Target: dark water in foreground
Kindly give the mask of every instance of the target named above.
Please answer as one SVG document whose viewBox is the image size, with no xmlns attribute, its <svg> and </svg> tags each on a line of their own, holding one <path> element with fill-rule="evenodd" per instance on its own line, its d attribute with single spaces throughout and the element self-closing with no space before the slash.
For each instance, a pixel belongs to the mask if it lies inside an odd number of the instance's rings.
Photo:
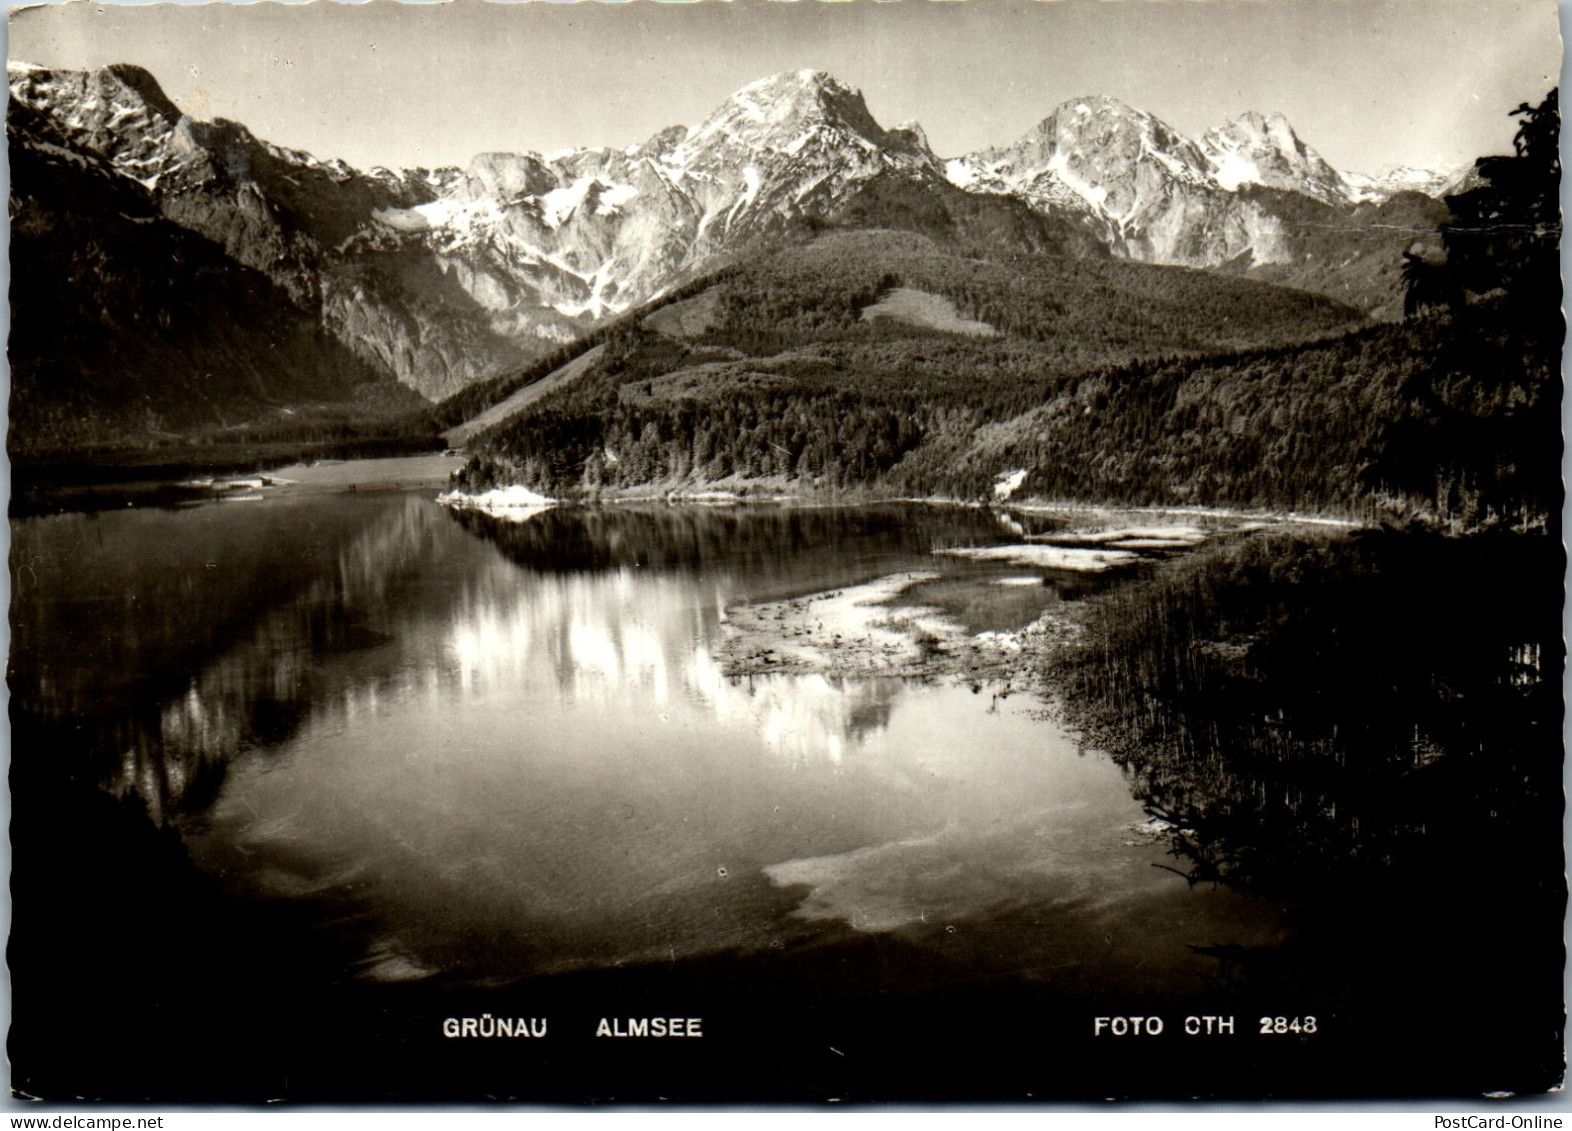
<svg viewBox="0 0 1572 1131">
<path fill-rule="evenodd" d="M 150 1001 L 235 998 L 262 1049 L 247 1052 L 243 1085 L 305 1097 L 778 1098 L 1078 1095 L 1086 1088 L 1166 1094 L 1220 1062 L 1212 1091 L 1253 1094 L 1242 1066 L 1281 1055 L 1254 1036 L 1261 1010 L 1294 1018 L 1338 1007 L 1334 988 L 1299 984 L 1291 1000 L 1259 1001 L 1217 960 L 1216 947 L 1269 948 L 1282 937 L 1290 904 L 1184 879 L 1121 769 L 1033 711 L 1034 704 L 951 682 L 724 676 L 718 658 L 725 609 L 926 568 L 945 576 L 916 594 L 978 630 L 1019 627 L 1053 604 L 1120 581 L 966 562 L 932 550 L 1013 540 L 1012 531 L 987 512 L 889 508 L 827 510 L 616 508 L 545 512 L 519 524 L 449 513 L 421 494 L 310 497 L 22 520 L 14 524 L 13 717 L 17 730 L 16 806 L 35 796 L 88 813 L 99 798 L 133 795 L 167 832 L 140 879 L 156 889 L 164 867 L 199 894 L 170 898 L 193 923 L 149 923 Z M 709 1044 L 639 1055 L 593 1042 L 600 1017 L 647 1015 L 705 1016 Z M 482 1015 L 549 1016 L 552 1036 L 535 1046 L 444 1040 L 443 1018 Z M 1117 1056 L 1086 1040 L 1100 1015 L 1165 1015 L 1167 1045 Z M 1234 1059 L 1173 1048 L 1187 1015 L 1236 1016 Z M 948 1084 L 902 1072 L 914 1046 L 948 1058 Z M 204 937 L 206 899 L 242 941 L 232 954 Z M 1285 1071 L 1302 1073 L 1324 1053 L 1307 1046 Z M 342 1062 L 326 1068 L 321 1049 L 344 1042 Z M 1103 1075 L 1063 1074 L 1086 1057 Z M 174 1092 L 199 1086 L 175 1069 Z M 45 852 L 22 836 L 16 855 Z"/>
</svg>

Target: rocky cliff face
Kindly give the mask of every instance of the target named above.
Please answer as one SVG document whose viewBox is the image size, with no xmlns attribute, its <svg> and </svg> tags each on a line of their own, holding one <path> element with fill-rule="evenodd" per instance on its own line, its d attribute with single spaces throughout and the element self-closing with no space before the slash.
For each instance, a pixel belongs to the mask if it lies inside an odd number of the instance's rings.
<svg viewBox="0 0 1572 1131">
<path fill-rule="evenodd" d="M 673 127 L 625 150 L 577 149 L 548 154 L 481 153 L 464 169 L 361 170 L 262 141 L 238 122 L 199 122 L 180 112 L 146 71 L 126 65 L 73 73 L 14 65 L 10 68 L 12 160 L 22 155 L 14 198 L 43 199 L 26 181 L 29 169 L 74 167 L 130 193 L 161 227 L 201 242 L 202 254 L 254 275 L 366 381 L 391 380 L 434 400 L 523 362 L 697 274 L 794 230 L 828 224 L 900 227 L 977 243 L 1041 252 L 1118 255 L 1156 263 L 1276 270 L 1280 281 L 1294 282 L 1294 264 L 1308 261 L 1302 207 L 1314 206 L 1342 219 L 1391 195 L 1392 184 L 1340 175 L 1301 141 L 1282 117 L 1248 114 L 1191 142 L 1155 117 L 1108 98 L 1072 99 L 1014 145 L 941 162 L 915 124 L 887 130 L 873 119 L 859 93 L 818 71 L 789 72 L 741 88 L 697 128 Z M 70 260 L 90 257 L 90 231 L 57 227 L 37 253 Z"/>
<path fill-rule="evenodd" d="M 984 150 L 947 162 L 946 175 L 966 191 L 1015 195 L 1042 212 L 1073 212 L 1118 254 L 1148 262 L 1202 267 L 1290 265 L 1310 254 L 1295 218 L 1304 199 L 1326 207 L 1357 227 L 1356 204 L 1383 202 L 1404 191 L 1445 186 L 1445 179 L 1393 181 L 1344 177 L 1301 140 L 1281 114 L 1248 113 L 1192 142 L 1156 117 L 1107 97 L 1087 97 L 1068 101 L 1012 146 Z M 1296 201 L 1285 207 L 1280 194 L 1290 194 Z"/>
</svg>

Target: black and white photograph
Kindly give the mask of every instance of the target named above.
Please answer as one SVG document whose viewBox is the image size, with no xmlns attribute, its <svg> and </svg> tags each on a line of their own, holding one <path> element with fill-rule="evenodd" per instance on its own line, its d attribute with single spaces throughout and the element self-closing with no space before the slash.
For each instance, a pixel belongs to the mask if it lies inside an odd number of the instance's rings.
<svg viewBox="0 0 1572 1131">
<path fill-rule="evenodd" d="M 1531 1119 L 1565 1076 L 1560 38 L 1555 0 L 785 0 L 123 4 L 70 0 L 8 11 L 10 1086 L 12 1100 L 168 1105 L 809 1106 L 1482 1100 Z"/>
</svg>

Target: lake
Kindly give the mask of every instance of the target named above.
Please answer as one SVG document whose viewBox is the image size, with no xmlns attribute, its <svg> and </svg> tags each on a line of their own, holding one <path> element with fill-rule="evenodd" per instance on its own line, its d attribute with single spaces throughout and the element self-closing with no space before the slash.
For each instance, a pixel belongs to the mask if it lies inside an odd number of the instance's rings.
<svg viewBox="0 0 1572 1131">
<path fill-rule="evenodd" d="M 631 1084 L 596 1095 L 672 1091 L 702 1098 L 851 1094 L 931 1094 L 937 1084 L 903 1080 L 889 1035 L 927 1023 L 953 1059 L 961 1025 L 1030 1091 L 1032 1033 L 1081 1042 L 1058 1063 L 1076 1064 L 1099 1016 L 1162 1015 L 1170 1031 L 1159 1063 L 1189 1073 L 1197 1053 L 1170 1048 L 1187 1016 L 1235 1014 L 1242 1033 L 1259 1007 L 1294 1015 L 1332 1000 L 1314 982 L 1264 1007 L 1220 966 L 1216 948 L 1268 948 L 1280 939 L 1293 903 L 1190 877 L 1121 765 L 1078 744 L 1034 699 L 979 680 L 860 678 L 813 673 L 728 675 L 728 611 L 920 571 L 933 574 L 911 596 L 969 632 L 1007 631 L 1154 567 L 1081 574 L 934 553 L 1020 540 L 1021 517 L 959 507 L 672 507 L 650 504 L 544 510 L 515 521 L 445 509 L 427 492 L 299 495 L 14 521 L 11 691 L 22 771 L 141 801 L 221 907 L 287 950 L 296 1019 L 357 1035 L 353 1069 L 296 1069 L 291 1093 L 328 1096 L 509 1094 L 571 1098 L 613 1063 Z M 590 1039 L 605 1015 L 642 1016 L 657 1007 L 703 1020 L 733 1051 L 606 1061 Z M 445 1019 L 482 1015 L 547 1017 L 559 1060 L 518 1062 L 441 1037 Z M 269 1005 L 241 992 L 256 963 L 209 959 L 203 995 L 241 993 L 253 1019 Z M 884 1047 L 875 1065 L 809 1067 L 841 1047 Z M 957 1094 L 996 1094 L 992 1071 L 948 1081 Z M 757 1076 L 772 1054 L 798 1069 L 769 1088 Z M 686 1077 L 720 1064 L 740 1072 L 726 1084 Z M 414 1059 L 429 1070 L 421 1084 L 397 1081 Z M 1147 1066 L 1146 1051 L 1102 1067 Z"/>
</svg>

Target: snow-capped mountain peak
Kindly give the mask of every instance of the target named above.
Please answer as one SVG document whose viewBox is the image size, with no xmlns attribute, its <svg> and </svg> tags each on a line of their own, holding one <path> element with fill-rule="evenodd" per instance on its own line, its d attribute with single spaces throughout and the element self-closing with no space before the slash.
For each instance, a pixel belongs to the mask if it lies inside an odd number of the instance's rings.
<svg viewBox="0 0 1572 1131">
<path fill-rule="evenodd" d="M 1153 115 L 1105 95 L 1069 99 L 1013 145 L 983 150 L 944 162 L 943 175 L 962 190 L 1015 196 L 1041 212 L 1079 213 L 1084 224 L 1117 253 L 1157 262 L 1213 267 L 1245 258 L 1256 264 L 1287 261 L 1292 240 L 1278 208 L 1248 189 L 1257 186 L 1293 193 L 1332 207 L 1385 200 L 1401 190 L 1441 196 L 1457 177 L 1397 169 L 1377 179 L 1341 174 L 1306 143 L 1282 112 L 1248 112 L 1192 141 Z"/>
<path fill-rule="evenodd" d="M 1206 161 L 1197 147 L 1161 120 L 1109 96 L 1088 96 L 1069 100 L 1010 147 L 982 151 L 947 166 L 952 179 L 965 179 L 965 166 L 971 169 L 973 185 L 1001 181 L 1018 186 L 1033 184 L 1050 190 L 1056 187 L 1044 180 L 1045 176 L 1097 209 L 1118 211 L 1129 207 L 1129 192 L 1142 166 L 1158 171 L 1164 176 L 1198 184 L 1206 180 Z"/>
<path fill-rule="evenodd" d="M 466 170 L 466 175 L 474 181 L 481 192 L 505 200 L 542 193 L 557 187 L 557 181 L 551 170 L 535 155 L 500 152 L 476 154 Z"/>
<path fill-rule="evenodd" d="M 902 130 L 887 131 L 874 120 L 861 93 L 821 71 L 801 70 L 772 75 L 743 86 L 671 151 L 670 163 L 679 168 L 711 166 L 744 154 L 778 154 L 794 158 L 808 150 L 860 151 L 867 156 L 884 149 L 912 159 L 933 162 L 924 138 Z"/>
<path fill-rule="evenodd" d="M 117 172 L 150 187 L 173 168 L 191 161 L 193 154 L 181 111 L 168 99 L 151 74 L 139 67 L 119 64 L 92 71 L 60 70 L 11 61 L 6 69 L 11 102 L 37 114 L 39 126 L 46 127 L 57 141 L 73 140 L 98 154 Z"/>
<path fill-rule="evenodd" d="M 1041 248 L 1103 248 L 1131 259 L 1192 265 L 1287 263 L 1294 252 L 1275 195 L 1238 191 L 1258 184 L 1305 194 L 1334 206 L 1412 191 L 1436 192 L 1434 177 L 1410 169 L 1346 180 L 1302 142 L 1282 114 L 1246 114 L 1194 142 L 1152 114 L 1105 95 L 1069 99 L 1014 143 L 941 162 L 916 122 L 887 129 L 874 118 L 860 92 L 820 70 L 789 71 L 747 83 L 696 126 L 672 126 L 633 146 L 568 148 L 546 154 L 485 152 L 460 168 L 360 170 L 256 138 L 238 122 L 203 122 L 182 113 L 147 71 L 129 65 L 75 72 L 11 63 L 11 143 L 51 161 L 137 182 L 164 219 L 213 241 L 233 261 L 261 273 L 357 356 L 429 396 L 444 395 L 486 373 L 528 357 L 802 222 L 969 224 Z M 956 188 L 1006 199 L 953 208 Z"/>
<path fill-rule="evenodd" d="M 1205 132 L 1199 144 L 1206 157 L 1212 178 L 1223 188 L 1232 192 L 1248 184 L 1298 192 L 1326 203 L 1346 203 L 1351 196 L 1342 176 L 1301 139 L 1281 112 L 1263 114 L 1251 110 L 1226 125 Z"/>
<path fill-rule="evenodd" d="M 1038 210 L 1078 212 L 1102 240 L 1126 254 L 1163 259 L 1178 252 L 1167 246 L 1170 236 L 1161 236 L 1156 244 L 1147 247 L 1150 216 L 1178 193 L 1215 189 L 1202 150 L 1162 120 L 1111 97 L 1090 95 L 1068 100 L 1011 146 L 981 151 L 946 163 L 945 174 L 951 182 L 971 191 L 999 192 L 1021 197 Z"/>
<path fill-rule="evenodd" d="M 505 325 L 530 321 L 541 335 L 558 333 L 565 320 L 596 319 L 625 309 L 663 288 L 676 276 L 796 218 L 829 215 L 870 180 L 887 173 L 938 180 L 936 160 L 918 126 L 886 130 L 874 119 L 859 92 L 821 71 L 799 70 L 762 78 L 739 89 L 696 127 L 669 126 L 641 144 L 617 148 L 573 148 L 545 154 L 482 153 L 461 173 L 423 181 L 436 195 L 401 209 L 383 209 L 373 217 L 382 232 L 424 242 L 453 264 L 453 278 Z"/>
</svg>

